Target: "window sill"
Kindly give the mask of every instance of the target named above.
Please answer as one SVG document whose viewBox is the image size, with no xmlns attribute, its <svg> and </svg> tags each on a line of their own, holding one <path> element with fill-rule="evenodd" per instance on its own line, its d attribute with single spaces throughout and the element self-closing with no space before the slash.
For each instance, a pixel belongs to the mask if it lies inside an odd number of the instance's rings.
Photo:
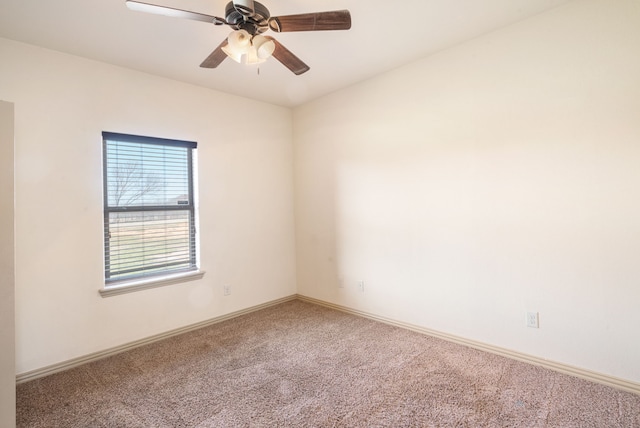
<svg viewBox="0 0 640 428">
<path fill-rule="evenodd" d="M 144 279 L 125 281 L 117 283 L 106 287 L 98 291 L 102 297 L 107 297 L 139 291 L 154 288 L 191 281 L 203 278 L 205 271 L 191 271 L 182 273 L 157 277 Z"/>
</svg>

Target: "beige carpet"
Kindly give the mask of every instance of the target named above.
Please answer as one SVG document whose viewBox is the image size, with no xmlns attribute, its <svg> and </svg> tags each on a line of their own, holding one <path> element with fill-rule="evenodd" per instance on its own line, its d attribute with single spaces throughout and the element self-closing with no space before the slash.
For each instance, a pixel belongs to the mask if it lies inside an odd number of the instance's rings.
<svg viewBox="0 0 640 428">
<path fill-rule="evenodd" d="M 67 371 L 19 385 L 17 389 L 17 427 L 415 427 L 640 427 L 640 396 L 607 387 L 369 320 L 300 301 L 292 301 Z"/>
</svg>

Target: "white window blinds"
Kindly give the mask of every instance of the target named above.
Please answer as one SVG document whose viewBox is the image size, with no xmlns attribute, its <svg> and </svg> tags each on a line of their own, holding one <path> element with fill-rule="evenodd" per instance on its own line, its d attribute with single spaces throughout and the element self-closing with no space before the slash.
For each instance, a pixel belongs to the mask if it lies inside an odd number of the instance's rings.
<svg viewBox="0 0 640 428">
<path fill-rule="evenodd" d="M 196 148 L 196 142 L 181 141 L 103 132 L 105 279 L 107 284 L 122 280 L 187 271 L 196 269 L 196 240 L 193 177 L 193 152 Z"/>
</svg>

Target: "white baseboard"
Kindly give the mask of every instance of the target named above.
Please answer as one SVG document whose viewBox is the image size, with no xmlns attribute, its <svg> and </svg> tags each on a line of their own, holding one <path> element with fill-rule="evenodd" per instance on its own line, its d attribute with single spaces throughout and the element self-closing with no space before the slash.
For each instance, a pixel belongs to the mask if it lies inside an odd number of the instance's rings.
<svg viewBox="0 0 640 428">
<path fill-rule="evenodd" d="M 605 385 L 640 395 L 640 384 L 630 381 L 552 361 L 507 349 L 440 332 L 426 328 L 398 321 L 373 314 L 301 295 L 296 295 L 299 300 L 352 314 L 431 336 L 473 348 L 542 367 L 562 373 Z"/>
<path fill-rule="evenodd" d="M 286 297 L 268 302 L 194 324 L 142 339 L 119 346 L 58 363 L 41 368 L 18 374 L 16 377 L 16 384 L 22 383 L 76 367 L 91 362 L 95 361 L 127 351 L 142 346 L 163 340 L 171 337 L 189 332 L 228 320 L 273 306 L 297 299 L 297 295 L 292 295 Z"/>
<path fill-rule="evenodd" d="M 285 297 L 204 321 L 115 347 L 19 374 L 16 377 L 16 383 L 22 383 L 79 366 L 91 362 L 95 361 L 174 336 L 192 331 L 296 299 L 370 319 L 463 345 L 552 370 L 616 388 L 640 395 L 640 384 L 630 381 L 552 361 L 522 353 L 456 336 L 369 313 L 298 294 Z"/>
</svg>

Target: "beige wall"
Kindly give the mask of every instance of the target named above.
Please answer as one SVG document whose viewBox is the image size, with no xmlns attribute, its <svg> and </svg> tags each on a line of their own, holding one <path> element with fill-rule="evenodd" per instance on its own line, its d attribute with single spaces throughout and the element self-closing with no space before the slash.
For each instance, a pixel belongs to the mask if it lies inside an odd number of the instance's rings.
<svg viewBox="0 0 640 428">
<path fill-rule="evenodd" d="M 496 346 L 640 383 L 640 343 L 638 339 L 640 288 L 640 10 L 636 0 L 586 0 L 576 2 L 445 51 L 295 109 L 294 122 L 298 281 L 298 293 L 349 307 Z M 540 329 L 525 327 L 526 311 L 539 311 Z M 365 280 L 365 293 L 358 292 L 357 281 Z"/>
<path fill-rule="evenodd" d="M 291 111 L 144 74 L 0 39 L 0 98 L 15 102 L 16 292 L 17 374 L 102 350 L 298 292 L 313 297 L 482 342 L 639 382 L 640 376 L 639 311 L 640 197 L 640 15 L 635 0 L 583 0 L 458 46 Z M 102 217 L 100 134 L 102 130 L 199 141 L 200 220 L 202 268 L 208 272 L 200 281 L 107 298 L 97 295 L 102 283 Z M 540 329 L 525 328 L 525 312 L 540 311 Z M 222 284 L 232 285 L 232 296 L 222 297 Z M 365 293 L 357 291 L 357 281 L 365 280 Z M 254 125 L 261 133 L 242 132 Z M 252 119 L 238 126 L 238 117 Z"/>
<path fill-rule="evenodd" d="M 15 279 L 14 256 L 14 107 L 12 103 L 0 101 L 0 246 L 0 426 L 9 428 L 15 426 L 15 349 L 14 318 L 14 287 Z"/>
<path fill-rule="evenodd" d="M 291 120 L 290 110 L 6 40 L 0 39 L 0 98 L 15 102 L 16 218 L 16 330 L 18 374 L 110 348 L 296 293 L 295 282 Z M 101 135 L 102 130 L 198 141 L 201 268 L 207 272 L 202 280 L 102 299 L 98 292 L 103 285 Z M 231 295 L 223 297 L 223 284 L 231 285 Z"/>
</svg>

